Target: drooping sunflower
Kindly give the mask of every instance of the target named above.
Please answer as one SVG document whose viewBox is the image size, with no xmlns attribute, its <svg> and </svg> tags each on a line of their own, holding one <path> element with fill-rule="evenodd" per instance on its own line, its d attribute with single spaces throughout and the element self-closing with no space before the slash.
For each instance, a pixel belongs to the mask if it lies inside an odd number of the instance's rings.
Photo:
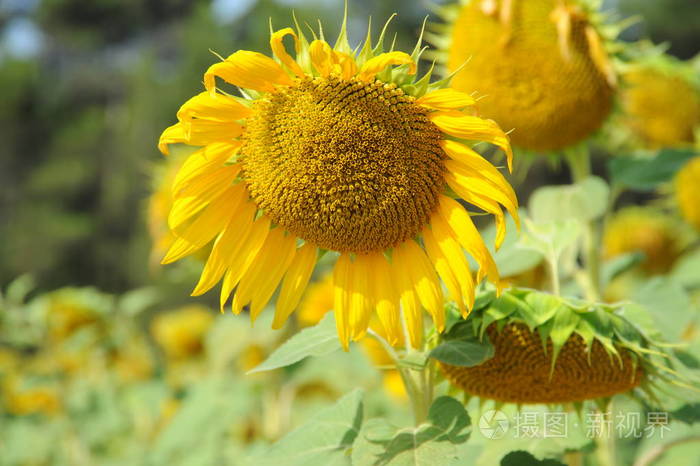
<svg viewBox="0 0 700 466">
<path fill-rule="evenodd" d="M 655 209 L 648 207 L 627 207 L 617 212 L 606 225 L 603 237 L 603 253 L 606 258 L 612 258 L 619 255 L 638 251 L 644 253 L 645 257 L 641 264 L 642 269 L 648 273 L 665 273 L 669 271 L 682 252 L 683 247 L 677 223 L 670 217 Z"/>
<path fill-rule="evenodd" d="M 700 81 L 697 70 L 692 62 L 684 62 L 663 53 L 650 53 L 629 68 L 622 75 L 621 99 L 623 114 L 621 118 L 632 142 L 645 148 L 653 149 L 661 147 L 678 147 L 689 146 L 696 142 L 696 133 L 700 127 Z"/>
<path fill-rule="evenodd" d="M 673 356 L 625 315 L 625 305 L 592 304 L 576 300 L 570 300 L 527 289 L 512 288 L 498 298 L 493 294 L 481 296 L 469 320 L 459 322 L 447 332 L 445 339 L 472 339 L 486 340 L 493 348 L 492 357 L 475 366 L 465 367 L 440 362 L 441 372 L 453 387 L 463 391 L 468 395 L 504 403 L 529 404 L 556 404 L 605 399 L 619 393 L 629 393 L 638 387 L 647 399 L 654 400 L 660 381 L 689 387 L 672 369 Z"/>
<path fill-rule="evenodd" d="M 700 156 L 693 158 L 689 161 L 681 168 L 676 176 L 675 185 L 676 198 L 682 217 L 698 231 L 700 231 Z"/>
<path fill-rule="evenodd" d="M 446 24 L 436 25 L 432 40 L 439 48 L 438 59 L 449 73 L 456 72 L 451 84 L 455 89 L 477 95 L 481 115 L 492 118 L 508 131 L 515 146 L 534 151 L 555 151 L 575 145 L 599 129 L 611 111 L 616 79 L 606 45 L 612 42 L 602 35 L 601 16 L 593 2 L 586 0 L 461 0 L 457 3 L 439 10 Z"/>
<path fill-rule="evenodd" d="M 186 160 L 172 183 L 174 202 L 167 222 L 177 238 L 162 262 L 170 263 L 196 251 L 214 238 L 213 247 L 193 295 L 202 294 L 222 280 L 220 300 L 222 310 L 233 292 L 232 311 L 237 314 L 248 304 L 252 320 L 257 318 L 281 283 L 273 326 L 278 329 L 298 304 L 320 254 L 330 251 L 339 254 L 334 270 L 334 309 L 340 339 L 344 347 L 363 336 L 375 309 L 392 345 L 402 338 L 401 310 L 413 345 L 421 346 L 423 331 L 422 307 L 428 311 L 439 330 L 445 326 L 440 278 L 465 314 L 473 302 L 474 282 L 463 248 L 480 264 L 476 278 L 499 282 L 498 271 L 465 207 L 451 197 L 451 193 L 495 216 L 498 227 L 497 244 L 506 233 L 502 205 L 517 219 L 517 201 L 512 188 L 500 172 L 466 144 L 465 140 L 490 142 L 505 151 L 510 169 L 512 154 L 508 138 L 495 122 L 476 116 L 472 96 L 447 87 L 445 82 L 430 84 L 430 72 L 417 80 L 416 63 L 421 53 L 420 41 L 412 55 L 398 51 L 382 52 L 382 38 L 373 46 L 370 36 L 356 53 L 349 47 L 344 24 L 333 48 L 321 37 L 309 43 L 300 29 L 285 28 L 272 33 L 270 42 L 274 58 L 252 51 L 238 51 L 211 67 L 204 74 L 205 91 L 186 102 L 177 113 L 179 122 L 163 131 L 158 147 L 167 155 L 169 144 L 180 143 L 203 147 Z M 289 55 L 282 40 L 288 36 L 293 40 L 296 58 Z M 236 86 L 242 97 L 234 95 Z"/>
</svg>

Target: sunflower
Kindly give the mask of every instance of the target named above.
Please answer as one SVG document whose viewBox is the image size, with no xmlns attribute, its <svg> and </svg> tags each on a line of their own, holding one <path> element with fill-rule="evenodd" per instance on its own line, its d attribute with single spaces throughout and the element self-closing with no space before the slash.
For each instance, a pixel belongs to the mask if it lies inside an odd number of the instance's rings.
<svg viewBox="0 0 700 466">
<path fill-rule="evenodd" d="M 513 130 L 511 137 L 515 146 L 534 151 L 553 151 L 572 146 L 585 139 L 600 127 L 611 111 L 616 79 L 606 49 L 608 41 L 601 36 L 597 11 L 585 0 L 463 0 L 442 10 L 446 24 L 435 26 L 435 33 L 432 39 L 439 49 L 437 57 L 449 73 L 456 72 L 451 84 L 455 89 L 469 93 L 475 92 L 479 97 L 479 109 L 482 114 L 497 121 L 504 129 Z"/>
<path fill-rule="evenodd" d="M 154 339 L 160 345 L 168 359 L 175 361 L 183 360 L 201 355 L 204 350 L 204 339 L 214 320 L 214 315 L 206 308 L 196 305 L 184 307 L 174 311 L 159 314 L 154 318 L 151 328 Z"/>
<path fill-rule="evenodd" d="M 700 231 L 700 206 L 698 202 L 700 199 L 700 155 L 693 158 L 689 161 L 681 168 L 676 176 L 675 185 L 676 198 L 682 217 L 690 224 Z"/>
<path fill-rule="evenodd" d="M 440 369 L 453 388 L 465 391 L 468 395 L 506 403 L 529 404 L 556 404 L 608 398 L 619 393 L 629 393 L 637 387 L 651 399 L 655 397 L 653 389 L 658 386 L 655 380 L 671 381 L 673 372 L 668 366 L 670 357 L 656 343 L 625 317 L 624 306 L 593 304 L 560 298 L 532 290 L 512 288 L 497 299 L 493 294 L 487 299 L 480 299 L 481 304 L 473 313 L 468 321 L 460 321 L 446 334 L 445 339 L 477 338 L 493 346 L 493 357 L 473 367 L 464 367 L 440 362 Z"/>
<path fill-rule="evenodd" d="M 624 126 L 630 131 L 632 139 L 647 148 L 670 147 L 679 147 L 692 145 L 696 141 L 695 132 L 700 126 L 700 81 L 691 63 L 685 63 L 672 57 L 663 54 L 650 57 L 631 67 L 622 77 L 624 85 L 621 95 L 621 100 L 624 113 L 622 117 Z"/>
<path fill-rule="evenodd" d="M 644 253 L 645 257 L 641 264 L 642 269 L 648 273 L 665 273 L 669 271 L 682 251 L 682 247 L 678 228 L 671 219 L 655 209 L 647 207 L 628 207 L 617 212 L 607 224 L 604 232 L 603 241 L 604 256 L 609 259 L 622 254 L 638 251 Z"/>
<path fill-rule="evenodd" d="M 478 262 L 477 281 L 485 277 L 496 284 L 499 279 L 497 268 L 466 209 L 449 195 L 453 193 L 496 217 L 499 245 L 506 233 L 502 205 L 517 218 L 517 200 L 510 185 L 496 168 L 465 144 L 463 140 L 492 142 L 506 152 L 510 169 L 512 158 L 508 137 L 493 121 L 476 116 L 472 96 L 449 88 L 444 82 L 430 84 L 430 73 L 417 80 L 416 63 L 421 54 L 420 41 L 412 55 L 397 51 L 382 52 L 382 38 L 373 46 L 370 36 L 356 53 L 348 46 L 345 23 L 333 48 L 321 37 L 309 43 L 300 29 L 285 28 L 272 33 L 270 43 L 275 59 L 253 51 L 237 51 L 204 72 L 205 91 L 188 100 L 177 113 L 179 122 L 163 131 L 158 147 L 167 156 L 170 144 L 181 143 L 202 147 L 185 161 L 172 184 L 174 202 L 167 221 L 177 239 L 162 261 L 167 264 L 192 253 L 214 239 L 213 246 L 193 295 L 200 295 L 222 281 L 220 301 L 222 311 L 233 293 L 231 308 L 236 315 L 247 305 L 254 321 L 280 286 L 272 327 L 280 328 L 298 304 L 320 254 L 331 252 L 338 255 L 334 268 L 334 307 L 339 337 L 344 347 L 365 335 L 370 317 L 375 309 L 393 345 L 402 338 L 400 306 L 414 347 L 421 347 L 423 332 L 422 307 L 429 311 L 438 330 L 445 328 L 441 279 L 465 315 L 473 302 L 474 282 L 463 248 Z M 292 38 L 297 58 L 290 57 L 282 40 Z M 232 95 L 236 86 L 243 97 Z"/>
</svg>

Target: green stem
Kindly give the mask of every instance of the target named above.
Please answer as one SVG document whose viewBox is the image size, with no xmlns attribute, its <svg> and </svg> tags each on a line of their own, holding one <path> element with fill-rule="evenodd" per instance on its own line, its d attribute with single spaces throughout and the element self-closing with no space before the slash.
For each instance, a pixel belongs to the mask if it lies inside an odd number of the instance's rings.
<svg viewBox="0 0 700 466">
<path fill-rule="evenodd" d="M 422 424 L 427 418 L 429 407 L 432 401 L 432 388 L 428 389 L 425 376 L 426 370 L 416 371 L 400 366 L 401 357 L 398 354 L 385 339 L 369 328 L 367 334 L 379 342 L 383 348 L 392 359 L 400 375 L 409 398 L 411 402 L 412 409 L 416 426 Z M 416 382 L 415 372 L 418 372 Z"/>
<path fill-rule="evenodd" d="M 602 226 L 600 222 L 596 220 L 592 220 L 587 222 L 584 234 L 584 262 L 589 283 L 587 294 L 588 299 L 596 301 L 601 299 L 601 269 L 600 244 L 602 236 Z M 573 183 L 579 183 L 592 175 L 589 149 L 585 144 L 569 151 L 566 156 L 572 175 Z"/>
</svg>

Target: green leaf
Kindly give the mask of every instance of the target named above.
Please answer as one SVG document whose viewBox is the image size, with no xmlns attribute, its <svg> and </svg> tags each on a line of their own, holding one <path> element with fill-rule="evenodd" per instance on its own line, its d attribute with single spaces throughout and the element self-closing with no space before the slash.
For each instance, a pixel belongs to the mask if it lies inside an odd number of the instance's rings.
<svg viewBox="0 0 700 466">
<path fill-rule="evenodd" d="M 448 396 L 441 396 L 435 400 L 430 408 L 427 421 L 416 428 L 399 429 L 382 419 L 374 419 L 365 423 L 353 448 L 352 463 L 357 465 L 396 466 L 416 466 L 443 465 L 456 458 L 457 446 L 467 441 L 469 437 L 471 420 L 460 402 Z"/>
<path fill-rule="evenodd" d="M 549 335 L 553 345 L 552 369 L 553 368 L 558 354 L 561 349 L 578 325 L 580 321 L 579 315 L 564 305 L 561 305 L 556 309 L 553 321 L 553 326 Z"/>
<path fill-rule="evenodd" d="M 504 277 L 513 276 L 531 269 L 537 266 L 543 259 L 542 254 L 531 249 L 527 249 L 523 248 L 518 245 L 519 232 L 511 216 L 506 216 L 506 236 L 500 248 L 496 251 L 494 247 L 496 235 L 496 228 L 494 224 L 491 224 L 482 231 L 482 236 L 497 265 L 500 274 Z M 525 209 L 520 209 L 520 213 L 521 217 L 526 217 Z"/>
<path fill-rule="evenodd" d="M 671 180 L 679 169 L 696 154 L 691 150 L 679 149 L 663 149 L 651 157 L 617 157 L 610 160 L 608 165 L 612 183 L 620 186 L 642 191 L 652 191 L 660 184 Z"/>
<path fill-rule="evenodd" d="M 291 432 L 273 445 L 263 453 L 249 459 L 249 464 L 259 466 L 276 466 L 282 464 L 286 466 L 319 466 L 350 465 L 350 450 L 362 426 L 364 413 L 362 391 L 355 390 L 342 398 L 332 406 L 320 411 L 305 424 Z"/>
<path fill-rule="evenodd" d="M 691 404 L 686 404 L 671 413 L 672 418 L 691 425 L 700 422 L 700 403 L 693 403 Z"/>
<path fill-rule="evenodd" d="M 478 365 L 493 357 L 494 353 L 494 348 L 488 339 L 488 336 L 484 335 L 481 341 L 475 337 L 468 339 L 459 340 L 455 339 L 445 341 L 432 350 L 429 356 L 434 359 L 451 365 L 463 367 L 470 367 Z"/>
<path fill-rule="evenodd" d="M 609 284 L 613 279 L 642 262 L 644 259 L 644 254 L 639 252 L 635 252 L 617 256 L 608 261 L 603 264 L 601 275 L 601 280 L 603 285 Z"/>
<path fill-rule="evenodd" d="M 558 460 L 548 459 L 540 460 L 534 457 L 531 453 L 524 451 L 514 451 L 509 453 L 501 460 L 500 465 L 503 466 L 566 466 Z"/>
<path fill-rule="evenodd" d="M 540 253 L 549 260 L 558 260 L 562 253 L 568 248 L 574 245 L 582 233 L 582 226 L 580 221 L 576 220 L 561 220 L 542 223 L 538 223 L 526 222 L 527 229 L 521 236 L 519 245 L 524 248 L 531 249 Z"/>
<path fill-rule="evenodd" d="M 606 210 L 609 197 L 609 188 L 606 182 L 598 177 L 590 177 L 574 185 L 550 186 L 545 186 L 536 190 L 530 198 L 528 209 L 534 222 L 541 223 L 574 219 L 581 221 L 592 220 L 601 216 Z"/>
<path fill-rule="evenodd" d="M 319 356 L 331 353 L 341 348 L 337 335 L 333 314 L 328 312 L 325 317 L 316 325 L 301 331 L 289 339 L 276 350 L 262 363 L 248 372 L 248 374 L 276 369 L 288 366 L 297 362 L 310 356 Z"/>
<path fill-rule="evenodd" d="M 694 251 L 684 254 L 675 264 L 670 274 L 672 280 L 689 289 L 700 288 L 700 248 L 696 248 Z"/>
<path fill-rule="evenodd" d="M 653 317 L 657 327 L 665 339 L 671 342 L 679 341 L 683 332 L 694 317 L 695 313 L 692 309 L 690 298 L 681 285 L 666 277 L 656 277 L 649 280 L 632 294 L 632 298 L 635 302 L 639 303 L 649 311 Z"/>
<path fill-rule="evenodd" d="M 521 316 L 532 329 L 543 324 L 555 316 L 558 309 L 562 306 L 562 302 L 560 298 L 548 293 L 537 291 L 533 291 L 525 297 L 525 302 L 529 305 L 528 312 L 520 312 Z"/>
</svg>

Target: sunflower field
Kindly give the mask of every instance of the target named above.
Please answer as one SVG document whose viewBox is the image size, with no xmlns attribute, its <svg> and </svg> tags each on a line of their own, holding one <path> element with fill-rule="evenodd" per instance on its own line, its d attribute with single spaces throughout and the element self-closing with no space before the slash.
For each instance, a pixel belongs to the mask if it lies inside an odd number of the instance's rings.
<svg viewBox="0 0 700 466">
<path fill-rule="evenodd" d="M 224 465 L 347 466 L 700 466 L 700 3 L 684 0 L 439 0 L 420 2 L 353 0 L 0 0 L 0 332 L 0 466 L 219 466 Z"/>
</svg>

